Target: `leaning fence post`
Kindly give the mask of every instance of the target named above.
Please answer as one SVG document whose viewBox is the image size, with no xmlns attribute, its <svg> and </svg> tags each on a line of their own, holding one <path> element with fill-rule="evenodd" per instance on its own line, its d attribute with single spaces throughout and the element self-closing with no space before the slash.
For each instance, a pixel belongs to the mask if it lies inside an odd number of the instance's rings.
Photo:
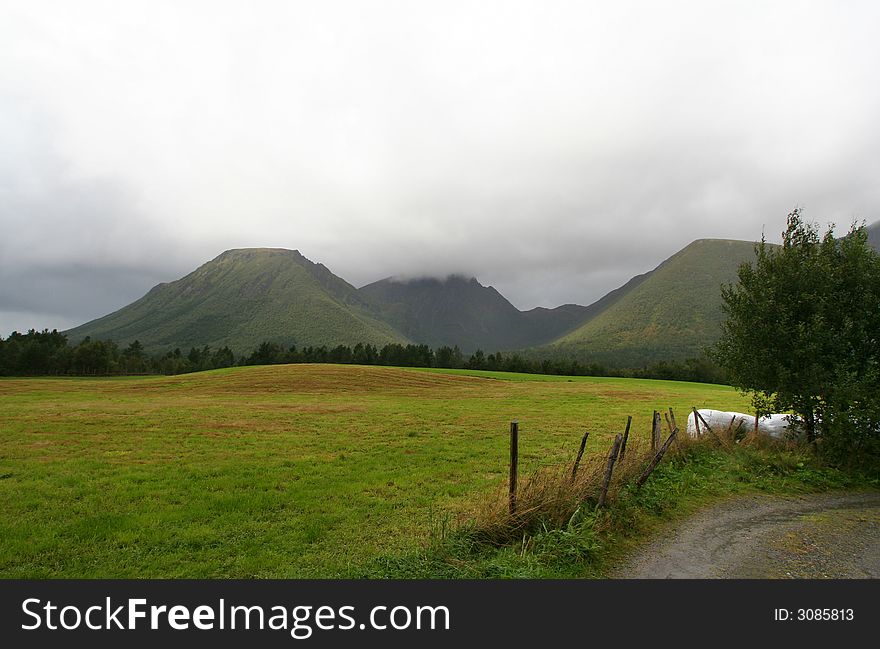
<svg viewBox="0 0 880 649">
<path fill-rule="evenodd" d="M 605 474 L 603 480 L 601 492 L 598 500 L 597 507 L 603 507 L 606 501 L 608 489 L 611 481 L 614 465 L 618 455 L 622 441 L 622 434 L 617 434 L 608 457 Z"/>
<path fill-rule="evenodd" d="M 517 468 L 518 460 L 518 421 L 512 421 L 510 425 L 510 459 L 509 482 L 509 514 L 514 515 L 516 511 Z"/>
<path fill-rule="evenodd" d="M 701 437 L 700 421 L 700 417 L 695 406 L 693 407 L 694 419 L 697 439 Z"/>
<path fill-rule="evenodd" d="M 717 438 L 719 437 L 698 411 L 695 409 L 695 413 L 704 426 L 707 431 Z"/>
<path fill-rule="evenodd" d="M 659 463 L 678 433 L 678 429 L 676 427 L 672 432 L 654 457 L 638 480 L 636 486 L 641 487 Z"/>
<path fill-rule="evenodd" d="M 589 431 L 584 433 L 576 459 L 574 463 L 571 476 L 571 480 L 574 481 L 576 477 L 576 475 L 582 456 L 584 452 L 586 443 L 589 435 Z"/>
<path fill-rule="evenodd" d="M 632 420 L 632 416 L 627 416 L 627 422 L 619 454 L 619 460 L 622 462 L 624 459 L 628 437 Z"/>
<path fill-rule="evenodd" d="M 728 441 L 732 443 L 736 441 L 735 440 L 736 430 L 733 429 L 733 426 L 736 421 L 736 416 L 734 415 L 724 434 L 725 441 Z"/>
</svg>

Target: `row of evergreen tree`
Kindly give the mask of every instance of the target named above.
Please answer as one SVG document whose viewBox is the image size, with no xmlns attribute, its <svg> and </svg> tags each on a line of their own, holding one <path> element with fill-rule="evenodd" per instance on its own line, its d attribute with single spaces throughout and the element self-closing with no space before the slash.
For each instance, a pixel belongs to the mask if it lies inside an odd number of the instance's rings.
<svg viewBox="0 0 880 649">
<path fill-rule="evenodd" d="M 139 341 L 135 341 L 122 349 L 113 341 L 92 340 L 88 337 L 72 346 L 65 335 L 54 330 L 40 332 L 31 330 L 24 334 L 14 332 L 5 340 L 0 337 L 0 375 L 22 376 L 71 375 L 78 376 L 105 375 L 174 374 L 233 366 L 237 359 L 228 346 L 215 350 L 208 348 L 192 348 L 188 354 L 183 354 L 179 349 L 158 355 L 147 354 Z"/>
<path fill-rule="evenodd" d="M 71 347 L 65 335 L 53 330 L 39 332 L 31 330 L 25 334 L 14 332 L 5 340 L 0 337 L 0 374 L 6 376 L 177 374 L 236 366 L 299 363 L 324 363 L 469 369 L 576 376 L 612 376 L 724 383 L 725 377 L 721 370 L 707 358 L 659 362 L 637 369 L 621 369 L 564 358 L 530 359 L 515 353 L 502 352 L 485 354 L 481 349 L 467 356 L 457 347 L 442 346 L 434 350 L 423 344 L 388 344 L 380 348 L 370 344 L 359 343 L 353 347 L 339 345 L 335 347 L 315 346 L 285 348 L 274 342 L 264 342 L 248 355 L 238 357 L 228 348 L 192 347 L 187 354 L 178 349 L 157 355 L 148 355 L 138 340 L 123 348 L 110 341 L 94 341 L 88 338 Z"/>
</svg>

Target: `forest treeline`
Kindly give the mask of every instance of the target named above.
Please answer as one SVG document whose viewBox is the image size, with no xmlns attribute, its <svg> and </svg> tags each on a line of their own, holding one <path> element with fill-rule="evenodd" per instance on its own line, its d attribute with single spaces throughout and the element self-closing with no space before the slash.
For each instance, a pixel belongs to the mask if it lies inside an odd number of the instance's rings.
<svg viewBox="0 0 880 649">
<path fill-rule="evenodd" d="M 323 363 L 468 369 L 574 376 L 610 376 L 720 383 L 727 382 L 724 373 L 708 357 L 656 362 L 641 368 L 623 369 L 561 358 L 531 359 L 512 352 L 486 353 L 480 350 L 466 356 L 456 347 L 443 346 L 433 349 L 423 344 L 388 344 L 380 348 L 372 344 L 340 345 L 332 348 L 307 346 L 285 348 L 275 342 L 264 342 L 248 355 L 237 356 L 228 348 L 192 347 L 187 353 L 177 349 L 161 354 L 147 354 L 139 342 L 135 341 L 123 348 L 111 341 L 85 339 L 73 346 L 61 332 L 29 330 L 25 335 L 14 331 L 7 339 L 0 338 L 0 376 L 90 376 L 154 374 L 170 375 L 237 366 L 300 363 Z"/>
</svg>

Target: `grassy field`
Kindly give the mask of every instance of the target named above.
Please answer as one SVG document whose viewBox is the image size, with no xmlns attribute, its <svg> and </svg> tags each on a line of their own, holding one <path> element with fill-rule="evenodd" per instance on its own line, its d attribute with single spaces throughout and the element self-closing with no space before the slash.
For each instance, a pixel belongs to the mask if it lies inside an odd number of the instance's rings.
<svg viewBox="0 0 880 649">
<path fill-rule="evenodd" d="M 462 512 L 506 481 L 509 420 L 520 420 L 521 473 L 572 459 L 584 429 L 592 432 L 588 452 L 604 453 L 629 414 L 634 415 L 633 436 L 647 438 L 652 410 L 673 407 L 682 419 L 691 406 L 744 410 L 747 399 L 724 386 L 630 379 L 548 377 L 499 373 L 327 365 L 296 365 L 238 368 L 172 377 L 85 379 L 0 379 L 0 577 L 326 577 L 360 575 L 377 556 L 407 552 L 423 542 L 439 512 Z"/>
</svg>

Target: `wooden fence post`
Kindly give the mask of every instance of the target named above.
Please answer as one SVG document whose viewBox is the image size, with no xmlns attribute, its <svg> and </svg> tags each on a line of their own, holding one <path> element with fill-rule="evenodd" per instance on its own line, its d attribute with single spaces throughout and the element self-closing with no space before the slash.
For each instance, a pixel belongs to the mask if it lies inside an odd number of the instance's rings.
<svg viewBox="0 0 880 649">
<path fill-rule="evenodd" d="M 632 420 L 632 416 L 627 416 L 627 422 L 619 454 L 619 460 L 621 463 L 624 459 L 628 437 L 631 425 Z"/>
<path fill-rule="evenodd" d="M 654 410 L 653 413 L 651 440 L 651 452 L 656 452 L 660 437 L 660 427 L 661 429 L 660 415 L 658 411 Z"/>
<path fill-rule="evenodd" d="M 605 474 L 603 480 L 602 487 L 598 502 L 596 507 L 603 507 L 606 501 L 607 493 L 611 480 L 615 461 L 616 461 L 622 442 L 622 434 L 617 434 L 608 457 Z"/>
<path fill-rule="evenodd" d="M 574 463 L 571 476 L 571 480 L 574 481 L 576 477 L 576 475 L 582 456 L 584 452 L 586 443 L 589 435 L 589 431 L 584 433 L 576 459 Z"/>
<path fill-rule="evenodd" d="M 699 412 L 695 408 L 695 413 L 704 426 L 707 431 L 717 438 L 719 437 L 715 432 L 709 425 Z"/>
<path fill-rule="evenodd" d="M 733 428 L 733 426 L 736 421 L 736 416 L 734 415 L 732 419 L 725 432 L 725 440 L 726 440 L 732 443 L 735 441 L 736 432 Z"/>
<path fill-rule="evenodd" d="M 641 487 L 659 463 L 678 433 L 678 429 L 676 427 L 672 432 L 654 457 L 638 480 L 636 486 Z"/>
<path fill-rule="evenodd" d="M 517 470 L 518 458 L 518 421 L 512 421 L 510 425 L 510 459 L 509 482 L 509 511 L 510 515 L 514 515 L 516 511 Z"/>
<path fill-rule="evenodd" d="M 700 421 L 700 417 L 695 406 L 693 408 L 695 426 L 696 430 L 696 434 L 697 438 L 701 437 Z"/>
</svg>

